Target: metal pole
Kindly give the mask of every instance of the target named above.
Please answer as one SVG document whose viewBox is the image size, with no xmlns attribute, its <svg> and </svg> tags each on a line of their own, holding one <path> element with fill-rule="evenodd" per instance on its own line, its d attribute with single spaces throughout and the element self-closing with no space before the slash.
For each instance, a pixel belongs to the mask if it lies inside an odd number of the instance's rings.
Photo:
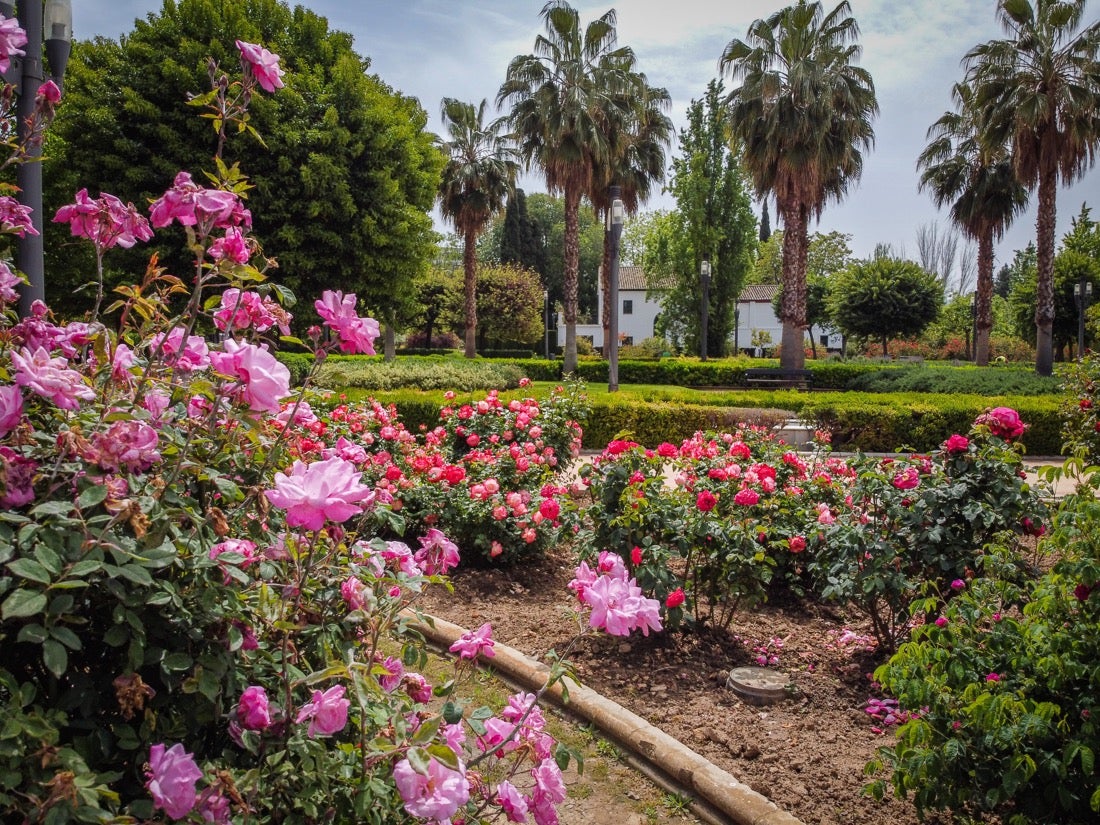
<svg viewBox="0 0 1100 825">
<path fill-rule="evenodd" d="M 701 331 L 700 344 L 701 360 L 706 362 L 708 351 L 709 294 L 711 271 L 711 264 L 709 258 L 703 257 L 700 273 L 702 289 L 701 312 Z"/>
<path fill-rule="evenodd" d="M 617 392 L 619 388 L 618 368 L 619 290 L 619 249 L 623 216 L 623 204 L 621 200 L 621 186 L 613 185 L 609 189 L 608 229 L 610 233 L 610 248 L 609 299 L 611 306 L 609 326 L 609 357 L 608 392 Z"/>
<path fill-rule="evenodd" d="M 30 218 L 36 233 L 27 232 L 16 242 L 16 266 L 26 275 L 28 283 L 20 287 L 19 315 L 27 318 L 31 313 L 31 307 L 35 300 L 45 301 L 43 256 L 42 183 L 41 144 L 29 148 L 27 161 L 18 165 L 16 173 L 16 185 L 20 188 L 19 201 L 30 208 Z M 18 60 L 17 136 L 21 142 L 26 136 L 27 122 L 34 111 L 37 93 L 44 79 L 42 56 L 43 0 L 18 0 L 18 18 L 27 35 L 26 55 Z"/>
</svg>

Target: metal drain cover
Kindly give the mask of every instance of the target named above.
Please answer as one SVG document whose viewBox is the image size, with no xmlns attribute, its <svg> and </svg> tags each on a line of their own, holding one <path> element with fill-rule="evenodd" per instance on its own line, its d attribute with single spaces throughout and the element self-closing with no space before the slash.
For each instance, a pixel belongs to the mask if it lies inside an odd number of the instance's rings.
<svg viewBox="0 0 1100 825">
<path fill-rule="evenodd" d="M 791 686 L 790 678 L 785 674 L 772 669 L 748 666 L 732 669 L 725 684 L 746 702 L 754 705 L 764 705 L 780 701 L 788 697 Z"/>
</svg>

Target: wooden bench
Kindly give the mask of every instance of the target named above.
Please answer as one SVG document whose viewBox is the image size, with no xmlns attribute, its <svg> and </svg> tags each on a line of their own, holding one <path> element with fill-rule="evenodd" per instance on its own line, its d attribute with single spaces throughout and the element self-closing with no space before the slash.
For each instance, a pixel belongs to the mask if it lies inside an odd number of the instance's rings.
<svg viewBox="0 0 1100 825">
<path fill-rule="evenodd" d="M 806 369 L 758 368 L 750 368 L 745 370 L 745 381 L 750 386 L 764 386 L 778 388 L 812 389 L 813 379 L 812 371 Z"/>
</svg>

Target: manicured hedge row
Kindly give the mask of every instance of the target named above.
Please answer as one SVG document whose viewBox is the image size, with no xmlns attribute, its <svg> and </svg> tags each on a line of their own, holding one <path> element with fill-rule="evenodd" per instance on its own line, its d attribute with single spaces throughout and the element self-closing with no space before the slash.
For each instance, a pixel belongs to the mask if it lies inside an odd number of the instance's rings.
<svg viewBox="0 0 1100 825">
<path fill-rule="evenodd" d="M 679 443 L 701 429 L 731 430 L 741 423 L 774 424 L 794 416 L 833 433 L 833 448 L 840 451 L 893 452 L 905 447 L 924 452 L 936 449 L 953 433 L 966 433 L 977 416 L 991 407 L 1008 406 L 1017 409 L 1028 427 L 1021 441 L 1029 455 L 1060 455 L 1062 441 L 1060 399 L 1044 397 L 990 397 L 913 394 L 809 393 L 793 392 L 744 393 L 744 406 L 705 405 L 667 400 L 647 402 L 625 397 L 596 397 L 592 403 L 592 413 L 585 427 L 584 448 L 601 450 L 609 441 L 625 433 L 638 442 L 652 447 L 664 441 Z M 348 390 L 349 398 L 375 397 L 384 403 L 395 403 L 407 427 L 415 433 L 421 425 L 431 429 L 438 423 L 438 409 L 445 403 L 441 393 L 422 393 L 410 390 L 382 393 Z"/>
</svg>

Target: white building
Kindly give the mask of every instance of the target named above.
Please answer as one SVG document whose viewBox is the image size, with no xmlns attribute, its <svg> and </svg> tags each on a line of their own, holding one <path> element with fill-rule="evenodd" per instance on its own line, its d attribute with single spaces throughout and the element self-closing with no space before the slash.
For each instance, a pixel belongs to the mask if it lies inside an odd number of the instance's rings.
<svg viewBox="0 0 1100 825">
<path fill-rule="evenodd" d="M 646 278 L 641 266 L 624 266 L 619 267 L 619 330 L 621 345 L 634 345 L 654 336 L 655 322 L 661 309 L 655 295 L 653 300 L 648 300 Z M 596 349 L 603 351 L 604 345 L 602 319 L 604 296 L 601 288 L 597 293 L 598 303 L 595 315 L 595 323 L 576 323 L 576 335 L 578 339 L 588 338 Z M 557 327 L 558 347 L 565 345 L 565 328 L 564 321 L 559 313 Z"/>
<path fill-rule="evenodd" d="M 735 331 L 730 342 L 731 350 L 754 354 L 754 334 L 771 342 L 764 348 L 777 348 L 782 340 L 782 325 L 775 315 L 772 302 L 780 286 L 773 284 L 751 284 L 745 286 L 738 299 Z M 619 331 L 622 345 L 638 344 L 645 339 L 655 336 L 655 324 L 661 309 L 658 301 L 659 291 L 655 290 L 648 299 L 646 277 L 640 266 L 621 266 L 619 272 Z M 577 339 L 587 338 L 597 350 L 603 351 L 604 342 L 602 325 L 603 291 L 598 289 L 598 305 L 595 315 L 596 323 L 576 323 Z M 813 328 L 820 346 L 836 349 L 840 347 L 839 336 L 826 334 L 820 328 Z M 560 313 L 557 319 L 557 344 L 563 348 L 565 341 L 565 325 Z"/>
</svg>

